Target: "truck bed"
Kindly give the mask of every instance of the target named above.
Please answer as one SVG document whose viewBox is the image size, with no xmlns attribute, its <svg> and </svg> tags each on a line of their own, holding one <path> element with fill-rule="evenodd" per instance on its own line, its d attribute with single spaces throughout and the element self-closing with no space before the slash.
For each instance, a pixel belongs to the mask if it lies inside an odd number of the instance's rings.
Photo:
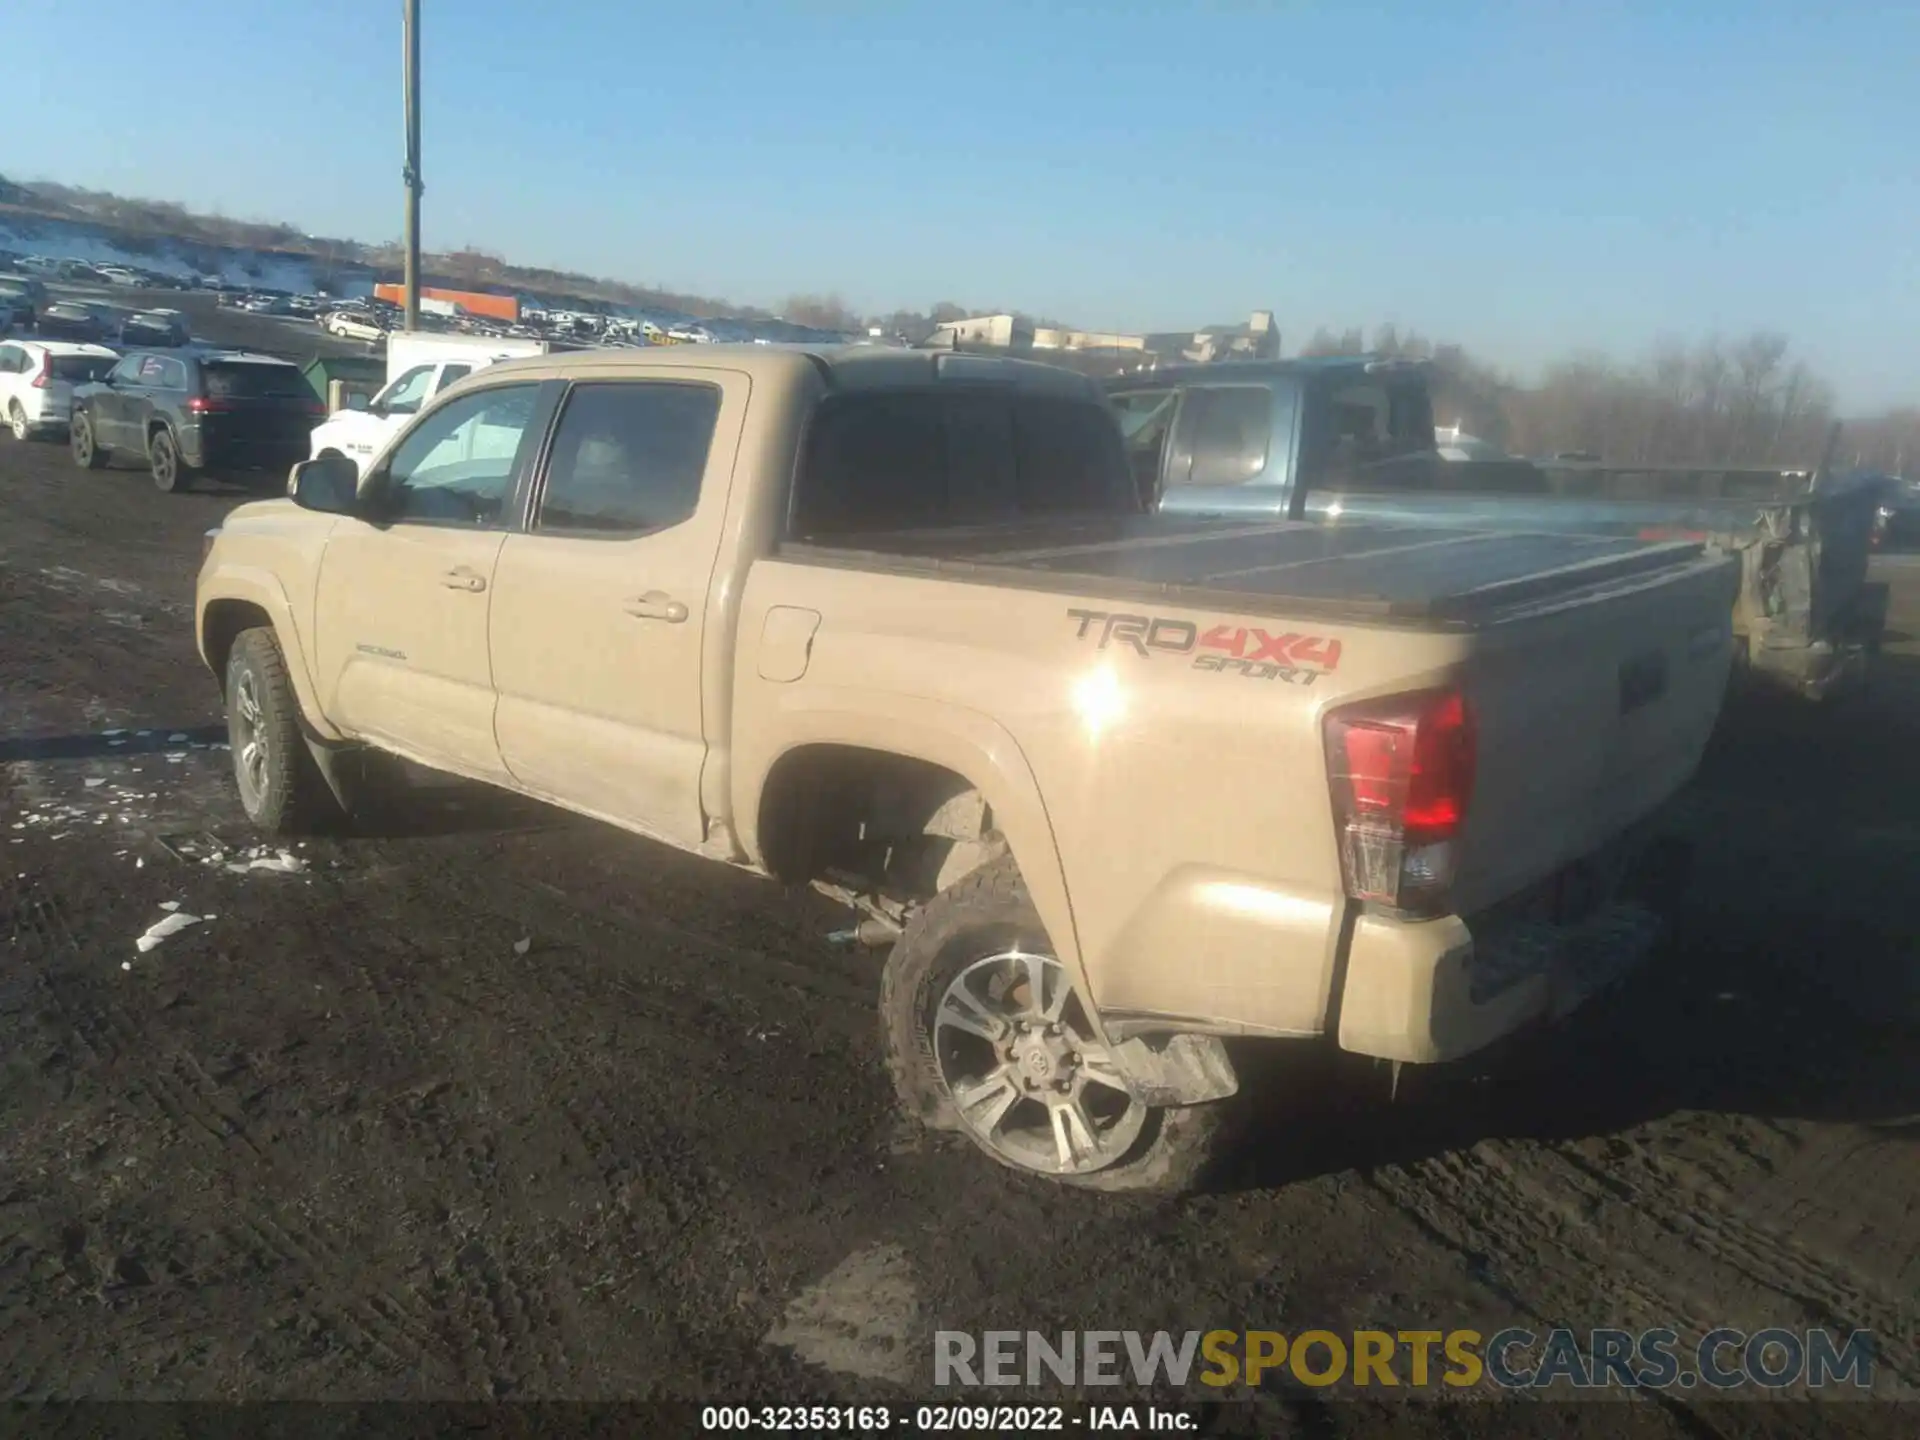
<svg viewBox="0 0 1920 1440">
<path fill-rule="evenodd" d="M 785 544 L 780 555 L 797 561 L 1035 588 L 1084 588 L 1092 581 L 1106 595 L 1351 621 L 1385 621 L 1424 628 L 1474 630 L 1563 604 L 1577 597 L 1711 561 L 1697 542 L 1650 544 L 1631 538 L 1548 533 L 1492 534 L 1417 526 L 1341 525 L 1336 527 L 1289 521 L 1246 523 L 1162 514 L 997 526 L 989 528 L 871 534 L 845 545 Z"/>
</svg>

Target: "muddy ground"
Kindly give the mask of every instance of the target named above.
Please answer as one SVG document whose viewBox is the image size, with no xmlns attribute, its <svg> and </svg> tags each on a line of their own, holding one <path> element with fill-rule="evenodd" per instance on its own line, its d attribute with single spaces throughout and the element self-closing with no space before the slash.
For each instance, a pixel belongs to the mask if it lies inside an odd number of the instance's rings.
<svg viewBox="0 0 1920 1440">
<path fill-rule="evenodd" d="M 0 1392 L 11 1398 L 925 1398 L 934 1329 L 1623 1327 L 1864 1327 L 1880 1337 L 1879 1394 L 1911 1394 L 1920 1374 L 1913 1305 L 1920 1278 L 1920 559 L 1890 558 L 1896 638 L 1875 694 L 1828 716 L 1744 713 L 1727 725 L 1691 798 L 1701 867 L 1678 937 L 1656 966 L 1570 1023 L 1467 1065 L 1405 1076 L 1399 1097 L 1301 1072 L 1216 1192 L 1178 1203 L 1119 1201 L 1037 1187 L 896 1125 L 878 1059 L 875 959 L 825 944 L 842 911 L 596 825 L 456 787 L 425 788 L 380 833 L 309 841 L 285 870 L 249 868 L 212 681 L 193 655 L 190 603 L 202 532 L 244 495 L 161 495 L 136 471 L 77 472 L 60 445 L 0 443 Z M 1380 1414 L 1293 1387 L 1260 1398 L 1258 1424 L 1319 1434 L 1370 1433 Z M 1678 1392 L 1634 1407 L 1651 1433 L 1733 1433 L 1725 1413 Z M 143 954 L 134 943 L 171 901 L 205 920 Z M 1493 1423 L 1478 1409 L 1448 1422 L 1465 1436 Z"/>
</svg>

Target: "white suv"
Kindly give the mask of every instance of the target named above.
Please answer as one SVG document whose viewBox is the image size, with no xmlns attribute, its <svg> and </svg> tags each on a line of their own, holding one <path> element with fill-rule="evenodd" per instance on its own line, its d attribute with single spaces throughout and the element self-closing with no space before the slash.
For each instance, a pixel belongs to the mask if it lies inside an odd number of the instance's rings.
<svg viewBox="0 0 1920 1440">
<path fill-rule="evenodd" d="M 75 386 L 102 378 L 120 358 L 117 352 L 101 345 L 45 341 L 9 340 L 0 344 L 0 414 L 14 438 L 22 441 L 38 433 L 64 431 L 69 424 Z"/>
</svg>

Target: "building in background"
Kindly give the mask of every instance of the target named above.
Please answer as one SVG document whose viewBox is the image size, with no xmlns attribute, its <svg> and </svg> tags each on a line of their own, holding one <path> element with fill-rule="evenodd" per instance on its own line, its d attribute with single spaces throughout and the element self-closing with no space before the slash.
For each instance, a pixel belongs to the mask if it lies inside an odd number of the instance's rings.
<svg viewBox="0 0 1920 1440">
<path fill-rule="evenodd" d="M 1124 362 L 1124 368 L 1136 368 L 1147 363 L 1169 364 L 1279 358 L 1280 336 L 1271 311 L 1255 311 L 1244 324 L 1213 326 L 1191 331 L 1150 334 L 1084 331 L 1034 327 L 1022 317 L 1010 314 L 974 316 L 937 325 L 931 343 L 939 346 L 997 348 L 1048 352 L 1047 359 L 1062 359 L 1066 354 L 1096 356 Z"/>
<path fill-rule="evenodd" d="M 423 286 L 420 292 L 423 307 L 444 314 L 462 313 L 515 323 L 520 320 L 520 303 L 516 296 Z M 383 283 L 375 286 L 376 297 L 396 305 L 405 305 L 404 285 Z M 451 310 L 441 309 L 451 305 Z"/>
<path fill-rule="evenodd" d="M 1145 346 L 1161 364 L 1206 363 L 1237 360 L 1276 359 L 1280 357 L 1280 336 L 1271 311 L 1254 311 L 1245 324 L 1212 326 L 1189 332 L 1164 332 L 1145 336 Z"/>
<path fill-rule="evenodd" d="M 1034 345 L 1035 332 L 1031 322 L 1011 313 L 970 317 L 936 325 L 933 340 L 936 344 L 952 346 L 983 346 L 1013 349 L 1028 349 Z"/>
</svg>

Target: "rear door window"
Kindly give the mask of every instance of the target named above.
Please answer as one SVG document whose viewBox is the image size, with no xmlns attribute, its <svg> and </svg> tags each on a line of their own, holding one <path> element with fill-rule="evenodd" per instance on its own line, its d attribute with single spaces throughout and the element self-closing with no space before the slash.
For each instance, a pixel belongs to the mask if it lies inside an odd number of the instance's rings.
<svg viewBox="0 0 1920 1440">
<path fill-rule="evenodd" d="M 139 385 L 152 388 L 162 387 L 165 383 L 166 362 L 156 356 L 147 356 L 142 358 L 136 379 Z"/>
<path fill-rule="evenodd" d="M 639 536 L 684 523 L 695 514 L 720 407 L 721 392 L 712 385 L 674 382 L 611 382 L 576 384 L 568 395 L 555 435 L 536 528 Z"/>
<path fill-rule="evenodd" d="M 1431 404 L 1423 389 L 1415 387 L 1368 382 L 1343 385 L 1329 392 L 1325 409 L 1326 467 L 1330 474 L 1345 475 L 1394 458 L 1431 451 L 1434 444 Z"/>
</svg>

